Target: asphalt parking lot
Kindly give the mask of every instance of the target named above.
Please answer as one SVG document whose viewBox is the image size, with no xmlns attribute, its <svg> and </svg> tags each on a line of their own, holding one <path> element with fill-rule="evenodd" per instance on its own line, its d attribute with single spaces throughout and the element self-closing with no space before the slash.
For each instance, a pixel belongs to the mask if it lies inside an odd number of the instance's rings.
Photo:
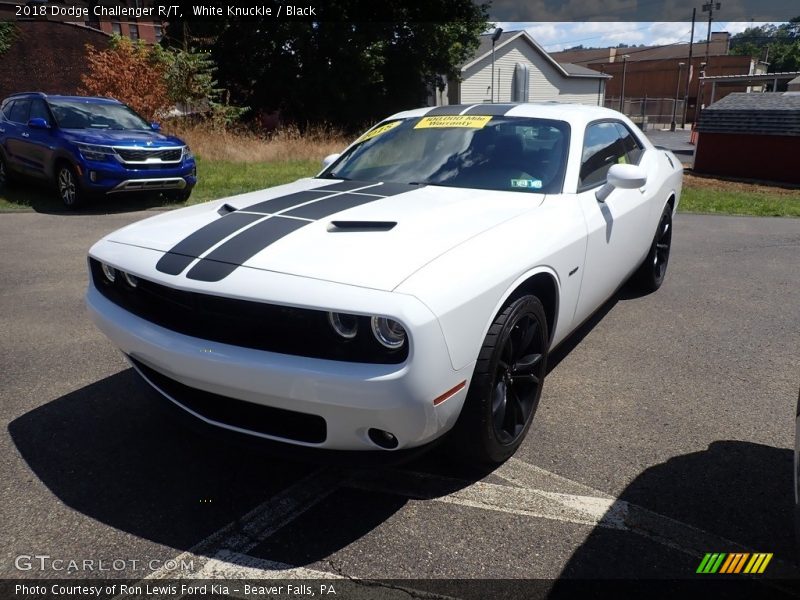
<svg viewBox="0 0 800 600">
<path fill-rule="evenodd" d="M 792 525 L 792 456 L 794 411 L 800 383 L 800 220 L 678 214 L 667 281 L 657 293 L 639 298 L 624 288 L 553 355 L 537 418 L 520 452 L 503 466 L 489 473 L 455 467 L 436 452 L 401 467 L 380 469 L 333 467 L 255 453 L 204 436 L 164 419 L 156 401 L 141 391 L 123 358 L 89 321 L 83 305 L 86 249 L 105 233 L 154 213 L 88 214 L 0 214 L 0 419 L 0 546 L 0 578 L 86 577 L 105 578 L 256 576 L 378 578 L 691 578 L 704 552 L 765 551 L 776 555 L 764 577 L 795 577 Z M 92 560 L 93 569 L 65 570 L 68 560 Z M 19 556 L 50 556 L 20 563 Z"/>
</svg>

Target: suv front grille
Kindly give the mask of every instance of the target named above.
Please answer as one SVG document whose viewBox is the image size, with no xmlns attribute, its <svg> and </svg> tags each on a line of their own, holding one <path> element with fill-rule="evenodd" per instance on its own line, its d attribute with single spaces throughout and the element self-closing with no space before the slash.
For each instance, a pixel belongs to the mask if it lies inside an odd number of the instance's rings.
<svg viewBox="0 0 800 600">
<path fill-rule="evenodd" d="M 124 162 L 144 162 L 150 159 L 157 159 L 163 162 L 177 162 L 181 160 L 183 152 L 182 148 L 152 149 L 124 148 L 115 147 L 114 150 Z"/>
</svg>

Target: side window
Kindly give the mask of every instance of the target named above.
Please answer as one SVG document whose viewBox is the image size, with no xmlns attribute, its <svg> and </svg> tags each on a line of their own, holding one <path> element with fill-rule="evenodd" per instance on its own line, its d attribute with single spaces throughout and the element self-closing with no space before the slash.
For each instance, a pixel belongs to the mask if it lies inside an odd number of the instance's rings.
<svg viewBox="0 0 800 600">
<path fill-rule="evenodd" d="M 14 100 L 9 100 L 0 105 L 0 117 L 7 120 L 10 116 L 11 109 L 14 103 Z"/>
<path fill-rule="evenodd" d="M 611 166 L 618 163 L 627 162 L 627 155 L 615 122 L 603 122 L 591 125 L 587 128 L 585 136 L 580 173 L 580 190 L 594 187 L 605 182 L 607 173 Z"/>
<path fill-rule="evenodd" d="M 46 105 L 44 101 L 40 99 L 33 99 L 31 102 L 30 112 L 28 120 L 35 118 L 42 118 L 51 123 L 52 119 L 49 115 L 49 112 Z"/>
<path fill-rule="evenodd" d="M 30 100 L 24 99 L 26 100 L 16 100 L 11 109 L 8 117 L 10 121 L 18 123 L 27 123 L 30 104 Z"/>
<path fill-rule="evenodd" d="M 616 126 L 619 132 L 623 146 L 626 152 L 627 162 L 631 164 L 638 164 L 644 151 L 643 147 L 637 139 L 623 123 L 616 123 Z"/>
</svg>

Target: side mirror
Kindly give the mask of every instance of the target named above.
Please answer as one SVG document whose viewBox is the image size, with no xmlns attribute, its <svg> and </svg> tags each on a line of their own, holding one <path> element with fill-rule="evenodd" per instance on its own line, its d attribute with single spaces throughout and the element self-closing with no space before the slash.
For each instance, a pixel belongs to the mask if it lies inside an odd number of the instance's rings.
<svg viewBox="0 0 800 600">
<path fill-rule="evenodd" d="M 611 166 L 607 174 L 607 183 L 600 188 L 595 194 L 596 200 L 603 204 L 608 197 L 615 188 L 628 189 L 635 189 L 643 187 L 645 185 L 647 178 L 646 170 L 641 166 L 629 164 L 616 164 Z"/>
<path fill-rule="evenodd" d="M 48 121 L 45 119 L 40 117 L 36 117 L 29 120 L 27 124 L 29 128 L 36 129 L 49 129 L 50 127 Z"/>
<path fill-rule="evenodd" d="M 150 125 L 150 127 L 153 131 L 157 132 L 161 130 L 160 124 L 156 122 L 152 122 Z"/>
<path fill-rule="evenodd" d="M 644 168 L 640 166 L 631 164 L 616 164 L 611 166 L 607 174 L 607 182 L 616 188 L 627 189 L 634 189 L 643 187 L 647 179 L 647 174 Z"/>
<path fill-rule="evenodd" d="M 341 155 L 340 153 L 335 153 L 327 156 L 322 160 L 322 168 L 325 169 L 338 159 Z"/>
</svg>

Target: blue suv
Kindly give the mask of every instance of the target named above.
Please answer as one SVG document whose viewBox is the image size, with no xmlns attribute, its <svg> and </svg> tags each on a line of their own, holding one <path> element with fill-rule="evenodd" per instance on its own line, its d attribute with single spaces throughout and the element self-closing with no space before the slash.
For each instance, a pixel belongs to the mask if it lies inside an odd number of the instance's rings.
<svg viewBox="0 0 800 600">
<path fill-rule="evenodd" d="M 122 102 L 106 98 L 47 95 L 42 93 L 23 93 L 10 96 L 0 103 L 0 189 L 16 174 L 32 176 L 52 182 L 63 204 L 71 209 L 89 196 L 134 192 L 158 192 L 180 201 L 188 199 L 196 182 L 196 167 L 194 158 L 187 145 L 176 137 L 160 134 L 158 124 L 150 124 Z"/>
</svg>

